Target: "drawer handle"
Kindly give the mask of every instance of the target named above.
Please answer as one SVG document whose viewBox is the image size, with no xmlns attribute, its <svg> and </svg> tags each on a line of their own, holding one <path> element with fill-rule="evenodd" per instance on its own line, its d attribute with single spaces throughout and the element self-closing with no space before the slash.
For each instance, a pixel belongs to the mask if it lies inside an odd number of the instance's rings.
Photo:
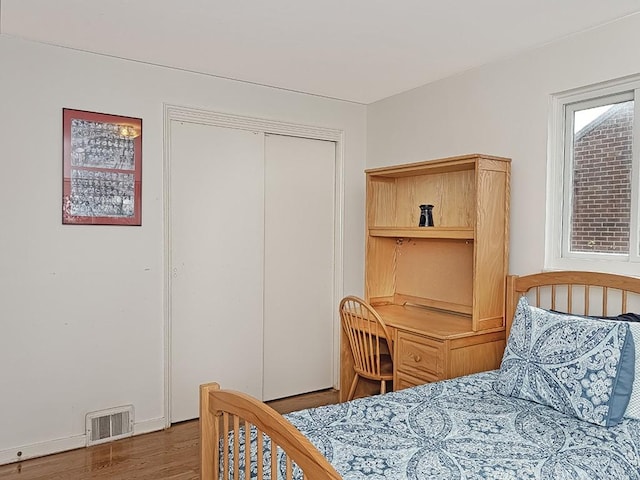
<svg viewBox="0 0 640 480">
<path fill-rule="evenodd" d="M 417 354 L 412 354 L 412 359 L 416 362 L 420 362 L 421 360 L 421 356 Z"/>
</svg>

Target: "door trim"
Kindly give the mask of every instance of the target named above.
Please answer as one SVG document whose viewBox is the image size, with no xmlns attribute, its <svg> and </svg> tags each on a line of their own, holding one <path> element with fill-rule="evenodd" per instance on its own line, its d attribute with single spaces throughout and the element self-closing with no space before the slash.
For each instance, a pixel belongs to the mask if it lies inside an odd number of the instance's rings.
<svg viewBox="0 0 640 480">
<path fill-rule="evenodd" d="M 334 141 L 336 145 L 334 193 L 335 197 L 334 226 L 334 255 L 333 304 L 337 305 L 339 300 L 343 295 L 343 229 L 344 207 L 344 130 L 334 129 L 218 112 L 164 103 L 163 107 L 164 117 L 163 191 L 164 195 L 164 286 L 163 290 L 164 304 L 164 404 L 166 427 L 171 426 L 171 332 L 172 322 L 171 316 L 172 268 L 171 247 L 171 124 L 176 121 L 253 131 L 266 134 L 276 134 L 320 140 Z M 340 345 L 340 325 L 336 308 L 333 315 L 333 387 L 339 389 Z"/>
</svg>

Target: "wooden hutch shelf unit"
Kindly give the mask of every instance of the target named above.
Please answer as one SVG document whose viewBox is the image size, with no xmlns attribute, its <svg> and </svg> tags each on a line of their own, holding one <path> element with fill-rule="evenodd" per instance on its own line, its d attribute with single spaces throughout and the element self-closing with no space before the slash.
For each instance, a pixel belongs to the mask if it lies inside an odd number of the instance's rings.
<svg viewBox="0 0 640 480">
<path fill-rule="evenodd" d="M 394 333 L 394 389 L 497 368 L 505 346 L 505 284 L 508 266 L 510 159 L 478 154 L 367 170 L 365 297 L 375 308 Z M 341 365 L 341 397 L 346 396 L 353 377 L 352 359 L 348 346 L 343 338 Z M 420 204 L 433 204 L 434 227 L 419 227 Z M 366 391 L 367 382 L 360 382 Z"/>
</svg>

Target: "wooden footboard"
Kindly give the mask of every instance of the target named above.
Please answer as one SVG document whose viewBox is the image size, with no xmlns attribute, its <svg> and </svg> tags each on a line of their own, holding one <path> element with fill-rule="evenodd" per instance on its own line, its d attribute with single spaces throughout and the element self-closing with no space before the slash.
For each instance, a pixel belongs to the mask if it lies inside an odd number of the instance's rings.
<svg viewBox="0 0 640 480">
<path fill-rule="evenodd" d="M 305 437 L 289 422 L 272 408 L 248 395 L 238 392 L 221 389 L 217 383 L 200 385 L 200 428 L 201 450 L 201 476 L 202 480 L 266 478 L 276 479 L 283 478 L 290 479 L 294 478 L 294 471 L 300 469 L 306 479 L 337 479 L 341 478 L 334 468 L 309 440 Z M 254 427 L 254 443 L 249 439 Z"/>
</svg>

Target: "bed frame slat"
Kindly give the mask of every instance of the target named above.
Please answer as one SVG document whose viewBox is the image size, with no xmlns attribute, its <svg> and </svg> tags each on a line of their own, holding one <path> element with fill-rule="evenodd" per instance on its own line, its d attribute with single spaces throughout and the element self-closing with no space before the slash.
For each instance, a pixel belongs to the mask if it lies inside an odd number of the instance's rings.
<svg viewBox="0 0 640 480">
<path fill-rule="evenodd" d="M 291 480 L 292 478 L 292 463 L 290 457 L 287 456 L 286 461 L 286 476 L 287 480 Z"/>
<path fill-rule="evenodd" d="M 251 425 L 245 420 L 243 424 L 244 435 L 245 455 L 247 458 L 251 458 Z M 245 479 L 250 479 L 250 470 L 251 462 L 245 462 Z"/>
<path fill-rule="evenodd" d="M 263 432 L 259 429 L 257 429 L 258 434 L 257 437 L 257 474 L 258 478 L 263 478 L 263 459 L 264 461 L 263 452 L 264 436 Z"/>
<path fill-rule="evenodd" d="M 270 472 L 271 478 L 278 478 L 277 471 L 278 473 L 278 463 L 277 454 L 278 446 L 272 439 L 271 443 L 270 456 L 270 463 L 271 467 Z"/>
<path fill-rule="evenodd" d="M 229 453 L 229 438 L 227 434 L 229 431 L 229 416 L 227 413 L 223 413 L 223 424 L 222 433 L 224 441 L 223 446 L 224 444 L 223 453 L 223 460 L 221 468 L 223 472 L 230 469 L 230 461 L 228 451 Z"/>
</svg>

